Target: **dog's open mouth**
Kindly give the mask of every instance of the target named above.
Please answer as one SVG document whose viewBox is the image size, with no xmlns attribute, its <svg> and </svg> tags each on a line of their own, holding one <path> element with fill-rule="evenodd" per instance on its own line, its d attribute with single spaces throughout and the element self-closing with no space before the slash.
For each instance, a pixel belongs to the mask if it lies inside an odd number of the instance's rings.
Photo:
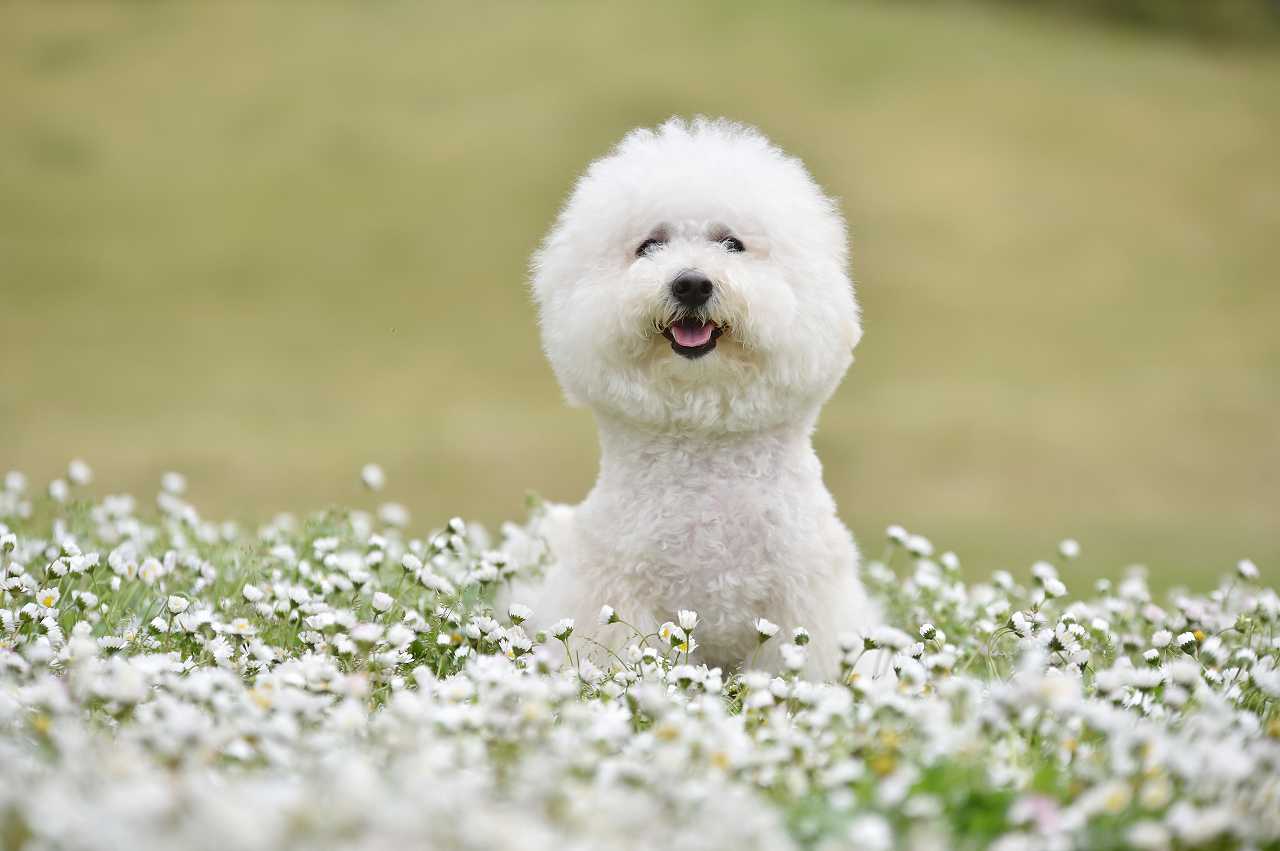
<svg viewBox="0 0 1280 851">
<path fill-rule="evenodd" d="M 685 318 L 676 321 L 664 329 L 662 333 L 671 343 L 672 350 L 687 359 L 695 359 L 707 354 L 715 349 L 717 340 L 723 332 L 722 327 L 712 321 L 690 318 Z"/>
</svg>

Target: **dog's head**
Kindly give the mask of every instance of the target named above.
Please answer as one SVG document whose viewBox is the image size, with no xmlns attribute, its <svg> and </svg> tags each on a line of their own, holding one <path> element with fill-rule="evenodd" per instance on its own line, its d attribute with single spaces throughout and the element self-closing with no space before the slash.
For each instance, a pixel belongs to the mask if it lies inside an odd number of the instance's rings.
<svg viewBox="0 0 1280 851">
<path fill-rule="evenodd" d="M 545 351 L 571 403 L 586 405 L 602 413 L 655 427 L 734 432 L 759 430 L 814 417 L 846 371 L 862 329 L 848 273 L 846 237 L 841 214 L 799 161 L 783 153 L 754 129 L 725 121 L 673 119 L 655 130 L 633 130 L 611 153 L 589 166 L 533 261 L 533 290 L 539 307 Z"/>
</svg>

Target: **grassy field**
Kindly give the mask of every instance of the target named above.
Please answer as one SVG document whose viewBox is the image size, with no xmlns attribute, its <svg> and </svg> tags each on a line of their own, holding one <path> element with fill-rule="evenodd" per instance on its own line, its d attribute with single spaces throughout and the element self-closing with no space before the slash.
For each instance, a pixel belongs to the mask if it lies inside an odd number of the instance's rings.
<svg viewBox="0 0 1280 851">
<path fill-rule="evenodd" d="M 825 414 L 816 438 L 844 517 L 871 550 L 888 522 L 900 522 L 958 550 L 970 570 L 1023 569 L 1067 534 L 1083 541 L 1082 574 L 1108 573 L 1133 560 L 1150 564 L 1155 585 L 1209 577 L 1249 555 L 1269 574 L 1280 561 L 1280 147 L 1280 57 L 1257 50 L 1234 50 L 968 4 L 430 5 L 0 5 L 0 465 L 49 478 L 74 454 L 94 464 L 101 488 L 149 491 L 165 469 L 186 471 L 197 503 L 243 517 L 355 499 L 359 464 L 376 459 L 390 471 L 389 497 L 405 502 L 423 524 L 454 513 L 490 522 L 522 514 L 525 490 L 572 501 L 591 485 L 596 457 L 591 418 L 565 408 L 539 351 L 524 266 L 577 172 L 629 128 L 677 113 L 724 114 L 757 124 L 806 161 L 847 211 L 867 329 L 855 367 Z"/>
<path fill-rule="evenodd" d="M 0 552 L 10 564 L 0 595 L 0 846 L 7 851 L 314 851 L 318 849 L 456 851 L 891 851 L 896 848 L 965 851 L 1272 851 L 1280 846 L 1280 647 L 1275 640 L 1280 598 L 1250 562 L 1200 593 L 1153 595 L 1141 579 L 1125 578 L 1105 594 L 1083 589 L 1073 599 L 1052 567 L 1039 566 L 1032 581 L 971 582 L 902 546 L 867 564 L 864 579 L 894 626 L 842 621 L 842 637 L 791 629 L 741 611 L 758 639 L 750 657 L 709 668 L 697 648 L 714 642 L 725 621 L 689 610 L 605 608 L 609 627 L 492 601 L 545 563 L 527 530 L 509 526 L 502 542 L 477 540 L 463 523 L 425 539 L 344 509 L 233 532 L 181 521 L 191 507 L 175 494 L 137 513 L 119 499 L 63 504 L 0 489 Z M 65 530 L 59 557 L 50 562 L 50 527 Z"/>
</svg>

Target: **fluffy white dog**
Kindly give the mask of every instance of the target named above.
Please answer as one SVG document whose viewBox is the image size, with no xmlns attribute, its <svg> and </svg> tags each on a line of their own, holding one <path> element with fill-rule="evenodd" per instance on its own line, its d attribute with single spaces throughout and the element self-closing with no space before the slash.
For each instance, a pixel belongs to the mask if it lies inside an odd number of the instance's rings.
<svg viewBox="0 0 1280 851">
<path fill-rule="evenodd" d="M 879 620 L 858 579 L 858 552 L 848 529 L 838 519 L 810 439 L 820 408 L 842 379 L 861 334 L 858 308 L 847 272 L 846 234 L 841 215 L 798 160 L 785 154 L 752 128 L 722 120 L 672 120 L 655 129 L 634 130 L 609 154 L 588 167 L 533 261 L 533 285 L 546 353 L 570 403 L 589 407 L 597 419 L 602 457 L 598 482 L 581 505 L 550 507 L 541 524 L 555 560 L 541 585 L 516 592 L 519 600 L 532 603 L 538 626 L 566 616 L 575 619 L 575 632 L 615 649 L 631 636 L 627 627 L 600 625 L 598 614 L 605 603 L 636 628 L 650 632 L 685 608 L 698 612 L 693 659 L 732 670 L 747 660 L 774 668 L 785 632 L 760 649 L 754 619 L 763 617 L 787 630 L 804 625 L 812 636 L 807 673 L 826 677 L 839 671 L 838 634 L 869 631 Z"/>
</svg>

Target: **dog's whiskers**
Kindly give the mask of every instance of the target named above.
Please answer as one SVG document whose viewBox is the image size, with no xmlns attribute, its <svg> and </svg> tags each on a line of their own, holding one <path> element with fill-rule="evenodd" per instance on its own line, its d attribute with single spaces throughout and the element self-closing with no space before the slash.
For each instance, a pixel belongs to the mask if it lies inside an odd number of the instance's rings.
<svg viewBox="0 0 1280 851">
<path fill-rule="evenodd" d="M 685 320 L 691 320 L 699 322 L 713 322 L 725 329 L 729 328 L 729 323 L 714 319 L 705 309 L 693 309 L 675 306 L 666 308 L 666 312 L 660 316 L 653 319 L 654 329 L 660 334 L 672 325 Z"/>
</svg>

